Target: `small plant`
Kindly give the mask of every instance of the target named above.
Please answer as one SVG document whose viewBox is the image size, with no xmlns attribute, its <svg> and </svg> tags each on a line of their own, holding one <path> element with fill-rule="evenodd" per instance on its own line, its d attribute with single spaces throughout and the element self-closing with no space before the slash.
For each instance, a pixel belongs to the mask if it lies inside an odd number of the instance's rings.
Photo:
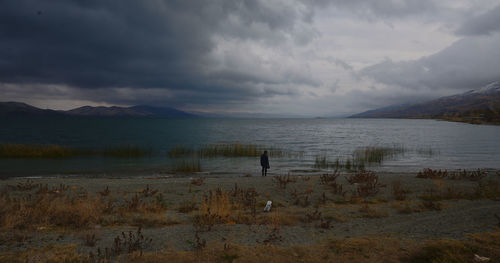
<svg viewBox="0 0 500 263">
<path fill-rule="evenodd" d="M 419 178 L 424 178 L 435 179 L 444 178 L 448 177 L 448 172 L 447 170 L 441 171 L 443 170 L 435 170 L 428 168 L 427 168 L 422 171 L 418 173 L 416 177 Z"/>
<path fill-rule="evenodd" d="M 125 199 L 126 207 L 129 211 L 134 211 L 140 210 L 138 209 L 144 206 L 144 205 L 142 201 L 138 196 L 136 193 L 135 196 L 134 196 L 129 200 Z"/>
<path fill-rule="evenodd" d="M 144 197 L 148 197 L 156 195 L 156 192 L 157 194 L 158 190 L 153 190 L 149 188 L 149 185 L 147 185 L 147 187 L 141 191 L 139 193 L 143 195 Z"/>
<path fill-rule="evenodd" d="M 33 180 L 29 179 L 28 179 L 24 182 L 19 182 L 17 185 L 17 190 L 22 191 L 29 191 L 35 188 L 39 187 L 39 185 L 38 184 L 34 184 Z"/>
<path fill-rule="evenodd" d="M 385 187 L 385 185 L 378 183 L 378 176 L 374 172 L 368 171 L 361 171 L 347 178 L 347 181 L 351 184 L 356 184 L 356 195 L 360 197 L 366 197 L 376 195 L 379 191 L 381 187 Z"/>
<path fill-rule="evenodd" d="M 407 198 L 407 194 L 411 191 L 403 187 L 401 181 L 397 180 L 392 182 L 392 192 L 395 200 L 402 201 L 406 199 Z"/>
<path fill-rule="evenodd" d="M 320 184 L 326 185 L 330 185 L 332 183 L 336 182 L 336 179 L 340 176 L 340 172 L 336 169 L 337 170 L 334 170 L 332 174 L 324 174 L 320 175 Z"/>
<path fill-rule="evenodd" d="M 111 249 L 112 254 L 117 255 L 124 253 L 130 253 L 138 251 L 142 254 L 144 249 L 150 246 L 152 242 L 152 238 L 145 238 L 142 233 L 139 227 L 136 233 L 134 233 L 131 231 L 128 232 L 128 235 L 123 232 L 114 239 L 113 247 Z"/>
<path fill-rule="evenodd" d="M 290 183 L 295 183 L 297 180 L 297 178 L 291 178 L 289 173 L 288 175 L 278 176 L 273 177 L 273 179 L 277 184 L 278 182 L 279 187 L 283 189 L 286 189 L 287 184 Z"/>
<path fill-rule="evenodd" d="M 85 236 L 85 243 L 84 241 L 85 246 L 92 247 L 94 247 L 96 245 L 97 239 L 95 233 L 89 234 L 91 233 L 87 233 Z"/>
<path fill-rule="evenodd" d="M 109 186 L 105 186 L 107 187 L 102 191 L 97 193 L 99 193 L 101 197 L 105 197 L 109 195 L 111 192 L 109 189 Z"/>
<path fill-rule="evenodd" d="M 310 205 L 311 203 L 309 199 L 309 197 L 312 193 L 312 190 L 310 189 L 303 192 L 297 192 L 297 190 L 295 188 L 291 193 L 290 191 L 291 196 L 295 199 L 294 204 L 298 206 L 306 207 Z"/>
</svg>

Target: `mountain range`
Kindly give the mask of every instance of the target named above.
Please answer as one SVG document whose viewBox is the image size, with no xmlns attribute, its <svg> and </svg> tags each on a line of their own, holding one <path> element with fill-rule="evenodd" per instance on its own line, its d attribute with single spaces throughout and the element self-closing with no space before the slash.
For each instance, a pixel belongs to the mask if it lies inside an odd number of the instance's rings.
<svg viewBox="0 0 500 263">
<path fill-rule="evenodd" d="M 441 119 L 453 121 L 459 121 L 473 123 L 489 123 L 500 124 L 500 82 L 498 81 L 485 86 L 459 94 L 443 97 L 422 103 L 412 104 L 395 105 L 367 111 L 350 116 L 352 118 L 422 118 Z"/>
<path fill-rule="evenodd" d="M 174 118 L 188 118 L 197 117 L 197 115 L 192 114 L 172 108 L 166 107 L 158 107 L 143 105 L 124 107 L 113 106 L 109 107 L 100 106 L 96 107 L 89 106 L 85 106 L 66 111 L 45 109 L 41 109 L 21 102 L 0 102 L 0 116 L 7 117 L 55 117 L 59 116 L 88 117 L 151 117 Z"/>
</svg>

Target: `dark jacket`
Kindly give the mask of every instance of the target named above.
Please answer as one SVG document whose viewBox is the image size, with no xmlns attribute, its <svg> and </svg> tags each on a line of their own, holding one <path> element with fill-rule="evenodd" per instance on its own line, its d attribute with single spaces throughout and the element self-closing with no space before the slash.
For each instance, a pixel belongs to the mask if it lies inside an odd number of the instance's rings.
<svg viewBox="0 0 500 263">
<path fill-rule="evenodd" d="M 260 160 L 261 166 L 263 167 L 270 168 L 268 156 L 266 154 L 262 154 Z"/>
</svg>

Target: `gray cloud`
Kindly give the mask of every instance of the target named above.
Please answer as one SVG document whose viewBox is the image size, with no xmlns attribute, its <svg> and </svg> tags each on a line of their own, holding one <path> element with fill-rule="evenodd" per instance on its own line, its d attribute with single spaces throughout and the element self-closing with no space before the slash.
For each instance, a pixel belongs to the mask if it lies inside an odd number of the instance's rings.
<svg viewBox="0 0 500 263">
<path fill-rule="evenodd" d="M 474 17 L 463 24 L 457 31 L 458 34 L 467 35 L 480 35 L 489 34 L 500 31 L 500 4 L 494 8 L 481 15 Z"/>
<path fill-rule="evenodd" d="M 421 89 L 425 88 L 434 89 L 452 89 L 459 91 L 473 89 L 500 79 L 500 50 L 498 47 L 500 43 L 500 34 L 496 34 L 489 36 L 467 37 L 456 42 L 447 48 L 431 56 L 412 61 L 395 62 L 387 60 L 375 65 L 367 67 L 358 72 L 359 76 L 369 77 L 380 83 L 414 89 Z"/>
</svg>

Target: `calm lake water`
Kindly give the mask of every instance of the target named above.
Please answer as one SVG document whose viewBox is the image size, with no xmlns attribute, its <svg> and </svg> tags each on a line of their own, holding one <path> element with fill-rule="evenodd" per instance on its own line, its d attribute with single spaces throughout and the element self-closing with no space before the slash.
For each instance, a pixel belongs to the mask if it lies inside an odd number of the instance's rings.
<svg viewBox="0 0 500 263">
<path fill-rule="evenodd" d="M 232 142 L 249 143 L 277 147 L 290 152 L 302 152 L 302 157 L 284 158 L 271 158 L 271 174 L 285 174 L 289 172 L 300 174 L 308 173 L 312 168 L 316 156 L 325 153 L 330 161 L 340 158 L 349 158 L 358 147 L 381 146 L 385 147 L 402 146 L 406 149 L 405 153 L 383 162 L 380 166 L 368 167 L 373 170 L 386 171 L 417 171 L 423 168 L 467 169 L 486 168 L 500 169 L 500 126 L 475 125 L 431 120 L 365 119 L 100 119 L 39 119 L 3 121 L 0 127 L 0 143 L 55 144 L 85 148 L 102 148 L 108 146 L 129 144 L 153 148 L 153 155 L 149 157 L 129 159 L 94 157 L 83 157 L 63 159 L 0 159 L 0 176 L 62 175 L 87 174 L 92 176 L 115 175 L 158 175 L 165 174 L 176 160 L 169 159 L 166 154 L 172 146 L 181 145 L 195 148 L 205 144 Z M 248 173 L 255 175 L 260 174 L 260 166 L 258 158 L 218 158 L 216 159 L 204 159 L 200 162 L 204 172 L 221 175 L 242 175 Z M 427 154 L 430 149 L 434 154 Z"/>
</svg>

